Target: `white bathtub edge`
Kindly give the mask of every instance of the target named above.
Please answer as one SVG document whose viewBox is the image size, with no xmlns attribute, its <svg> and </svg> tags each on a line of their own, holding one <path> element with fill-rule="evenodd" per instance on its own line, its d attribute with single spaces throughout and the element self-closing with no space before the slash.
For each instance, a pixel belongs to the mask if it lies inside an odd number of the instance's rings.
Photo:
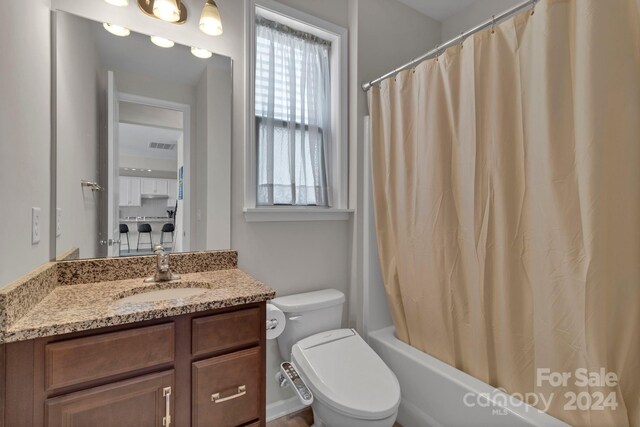
<svg viewBox="0 0 640 427">
<path fill-rule="evenodd" d="M 468 413 L 476 410 L 463 406 L 462 395 L 467 392 L 478 394 L 489 393 L 506 396 L 489 385 L 397 339 L 395 335 L 395 328 L 392 326 L 369 333 L 370 345 L 396 374 L 403 394 L 399 415 L 399 420 L 405 419 L 405 423 L 401 422 L 404 427 L 451 424 L 450 413 L 456 411 Z M 487 417 L 487 413 L 479 410 L 472 415 L 478 426 L 489 425 L 506 425 L 560 427 L 569 427 L 569 425 L 529 405 L 521 405 L 504 407 L 507 413 L 503 416 Z M 418 364 L 425 372 L 417 372 L 413 375 L 406 375 L 406 368 L 408 363 Z M 428 381 L 421 382 L 420 375 L 433 380 L 433 384 L 423 384 Z M 421 400 L 430 394 L 436 399 Z M 434 404 L 435 401 L 444 401 L 445 405 Z M 459 400 L 458 407 L 454 405 Z M 442 387 L 437 386 L 438 381 Z"/>
</svg>

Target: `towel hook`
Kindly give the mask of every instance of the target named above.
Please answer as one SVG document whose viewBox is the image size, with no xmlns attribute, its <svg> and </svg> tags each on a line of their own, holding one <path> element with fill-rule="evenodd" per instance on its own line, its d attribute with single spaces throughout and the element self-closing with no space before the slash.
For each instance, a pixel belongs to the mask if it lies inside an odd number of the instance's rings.
<svg viewBox="0 0 640 427">
<path fill-rule="evenodd" d="M 96 182 L 94 182 L 86 180 L 81 180 L 81 186 L 84 188 L 88 188 L 95 192 L 96 191 L 101 191 L 105 189 Z"/>
</svg>

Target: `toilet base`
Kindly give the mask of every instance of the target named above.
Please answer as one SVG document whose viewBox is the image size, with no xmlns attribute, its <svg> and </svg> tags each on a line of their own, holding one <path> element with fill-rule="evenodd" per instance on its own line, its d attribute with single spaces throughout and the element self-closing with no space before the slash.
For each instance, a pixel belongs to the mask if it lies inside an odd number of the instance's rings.
<svg viewBox="0 0 640 427">
<path fill-rule="evenodd" d="M 393 427 L 397 417 L 397 411 L 390 416 L 383 419 L 375 420 L 366 420 L 353 418 L 336 412 L 332 409 L 317 399 L 315 399 L 312 405 L 312 407 L 314 418 L 314 423 L 312 427 Z"/>
</svg>

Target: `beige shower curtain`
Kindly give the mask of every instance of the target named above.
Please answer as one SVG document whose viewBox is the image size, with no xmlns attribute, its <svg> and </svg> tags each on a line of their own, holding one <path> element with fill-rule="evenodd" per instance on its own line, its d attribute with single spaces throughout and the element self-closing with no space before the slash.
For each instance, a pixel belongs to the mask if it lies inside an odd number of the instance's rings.
<svg viewBox="0 0 640 427">
<path fill-rule="evenodd" d="M 369 90 L 372 142 L 372 159 L 377 235 L 384 280 L 398 336 L 402 340 L 482 380 L 511 393 L 535 392 L 553 398 L 549 413 L 575 426 L 640 426 L 640 41 L 638 1 L 632 0 L 543 0 L 532 15 L 528 12 L 469 38 L 460 45 Z M 575 372 L 579 367 L 598 374 L 602 368 L 619 376 L 615 386 L 579 386 Z M 537 385 L 538 369 L 571 374 L 566 386 L 552 387 L 545 381 Z M 567 393 L 587 392 L 593 401 L 574 410 Z M 618 407 L 597 409 L 598 392 L 614 394 Z"/>
</svg>

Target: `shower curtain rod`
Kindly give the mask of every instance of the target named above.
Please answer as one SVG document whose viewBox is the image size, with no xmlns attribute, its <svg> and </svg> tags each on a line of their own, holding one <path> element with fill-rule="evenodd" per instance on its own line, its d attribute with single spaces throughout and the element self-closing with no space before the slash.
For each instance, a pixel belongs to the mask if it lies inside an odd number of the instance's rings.
<svg viewBox="0 0 640 427">
<path fill-rule="evenodd" d="M 445 50 L 454 45 L 464 41 L 467 37 L 484 29 L 495 25 L 501 21 L 519 13 L 526 8 L 530 8 L 533 13 L 533 9 L 540 0 L 527 0 L 505 11 L 466 31 L 442 44 L 438 45 L 433 49 L 425 54 L 373 80 L 362 84 L 362 88 L 366 93 L 372 86 L 377 84 L 389 77 L 393 76 L 404 70 L 411 68 L 415 65 L 423 61 L 440 55 Z"/>
</svg>

